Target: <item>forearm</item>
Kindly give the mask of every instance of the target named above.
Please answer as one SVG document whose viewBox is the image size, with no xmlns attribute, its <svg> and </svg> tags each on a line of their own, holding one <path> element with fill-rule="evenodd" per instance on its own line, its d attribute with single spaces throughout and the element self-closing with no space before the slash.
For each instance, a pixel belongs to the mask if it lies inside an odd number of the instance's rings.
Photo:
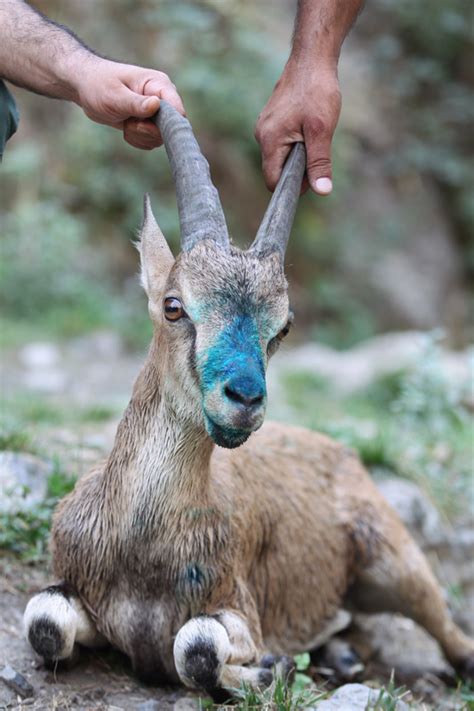
<svg viewBox="0 0 474 711">
<path fill-rule="evenodd" d="M 17 85 L 47 96 L 77 101 L 78 96 L 72 66 L 93 59 L 95 54 L 67 29 L 47 19 L 22 0 L 0 0 L 0 76 Z"/>
<path fill-rule="evenodd" d="M 313 66 L 318 65 L 336 69 L 342 44 L 345 38 L 355 21 L 363 5 L 363 0 L 298 0 L 298 8 L 296 17 L 292 51 L 289 62 L 304 65 Z"/>
<path fill-rule="evenodd" d="M 256 137 L 262 149 L 262 167 L 267 186 L 273 190 L 280 176 L 283 164 L 293 143 L 299 141 L 305 142 L 307 159 L 306 179 L 313 191 L 321 195 L 328 195 L 332 189 L 331 144 L 341 107 L 341 99 L 337 74 L 337 65 L 342 44 L 363 4 L 363 0 L 299 0 L 291 53 L 284 70 L 269 100 L 258 119 L 256 129 Z"/>
</svg>

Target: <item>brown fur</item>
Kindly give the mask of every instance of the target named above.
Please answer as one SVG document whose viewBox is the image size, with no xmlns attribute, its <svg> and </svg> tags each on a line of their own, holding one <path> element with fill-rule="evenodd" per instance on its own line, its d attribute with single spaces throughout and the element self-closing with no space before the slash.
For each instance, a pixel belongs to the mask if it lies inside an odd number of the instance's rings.
<svg viewBox="0 0 474 711">
<path fill-rule="evenodd" d="M 423 556 L 401 523 L 378 492 L 356 456 L 326 436 L 288 425 L 267 424 L 235 451 L 216 447 L 204 429 L 198 363 L 216 331 L 245 302 L 258 311 L 264 349 L 288 319 L 286 282 L 277 255 L 260 260 L 234 249 L 228 254 L 205 241 L 174 261 L 162 242 L 153 255 L 152 240 L 163 238 L 146 222 L 142 239 L 143 280 L 148 292 L 155 333 L 149 355 L 135 385 L 133 396 L 118 429 L 110 458 L 79 481 L 74 491 L 61 502 L 54 517 L 52 548 L 55 575 L 71 584 L 102 634 L 131 657 L 136 669 L 147 675 L 177 679 L 172 644 L 180 628 L 195 615 L 235 612 L 246 623 L 251 638 L 238 643 L 229 664 L 249 664 L 265 651 L 290 654 L 309 649 L 351 593 L 355 602 L 371 609 L 400 610 L 425 626 L 441 645 L 450 661 L 457 666 L 473 658 L 474 644 L 451 622 L 440 590 Z M 161 303 L 167 295 L 179 296 L 189 308 L 194 327 L 184 321 L 170 325 L 163 317 Z"/>
</svg>

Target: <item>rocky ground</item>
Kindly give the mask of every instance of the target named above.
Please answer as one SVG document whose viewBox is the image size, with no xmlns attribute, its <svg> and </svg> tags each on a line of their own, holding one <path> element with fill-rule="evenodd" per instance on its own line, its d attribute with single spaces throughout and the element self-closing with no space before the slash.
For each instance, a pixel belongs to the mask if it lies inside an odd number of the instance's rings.
<svg viewBox="0 0 474 711">
<path fill-rule="evenodd" d="M 80 475 L 110 448 L 121 408 L 125 404 L 142 358 L 125 354 L 120 343 L 112 334 L 100 334 L 58 347 L 53 344 L 31 344 L 5 358 L 2 384 L 6 400 L 21 393 L 44 400 L 64 414 L 65 408 L 96 413 L 96 419 L 56 422 L 31 422 L 36 453 L 0 453 L 1 510 L 5 512 L 23 506 L 33 509 L 45 497 L 45 481 L 55 461 L 60 461 L 62 468 Z M 44 670 L 22 637 L 21 620 L 24 607 L 30 595 L 51 581 L 46 562 L 26 564 L 6 551 L 0 559 L 0 708 L 63 709 L 134 709 L 144 711 L 199 708 L 199 698 L 180 689 L 152 689 L 141 686 L 132 675 L 126 660 L 114 652 L 85 654 L 73 669 Z M 453 671 L 443 658 L 436 643 L 410 620 L 394 615 L 356 616 L 343 637 L 358 653 L 365 667 L 358 680 L 367 685 L 339 689 L 338 695 L 317 703 L 319 711 L 345 711 L 369 708 L 414 708 L 444 711 L 473 708 L 471 701 L 451 689 L 457 684 Z M 454 616 L 463 628 L 474 635 L 474 527 L 466 515 L 449 524 L 421 489 L 412 482 L 385 476 L 379 486 L 423 547 L 445 588 L 449 590 Z M 306 367 L 334 380 L 334 386 L 350 390 L 352 384 L 371 379 L 417 357 L 416 335 L 381 338 L 354 350 L 353 357 L 341 356 L 318 346 L 305 346 L 283 354 L 270 379 L 270 394 L 274 417 L 293 419 L 290 404 L 286 403 L 280 380 L 286 369 Z M 393 668 L 397 669 L 396 686 L 403 684 L 410 690 L 396 706 L 377 706 L 375 694 L 368 689 L 388 683 Z M 452 382 L 465 378 L 469 355 L 444 354 Z M 331 689 L 331 657 L 313 660 L 308 673 Z M 19 480 L 30 488 L 29 497 L 15 497 L 14 487 Z M 33 689 L 22 690 L 15 672 Z"/>
</svg>

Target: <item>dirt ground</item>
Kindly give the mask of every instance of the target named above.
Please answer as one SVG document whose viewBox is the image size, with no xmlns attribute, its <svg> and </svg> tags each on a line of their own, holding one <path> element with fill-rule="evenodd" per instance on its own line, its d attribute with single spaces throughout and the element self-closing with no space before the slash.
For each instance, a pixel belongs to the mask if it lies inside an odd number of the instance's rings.
<svg viewBox="0 0 474 711">
<path fill-rule="evenodd" d="M 177 688 L 149 688 L 142 685 L 134 678 L 125 658 L 113 651 L 100 653 L 84 652 L 77 665 L 70 669 L 59 668 L 54 671 L 46 670 L 34 656 L 22 633 L 22 615 L 29 597 L 50 581 L 46 572 L 35 566 L 25 566 L 5 556 L 0 561 L 0 669 L 8 664 L 31 684 L 34 690 L 34 697 L 22 700 L 4 683 L 0 680 L 0 709 L 30 709 L 36 711 L 64 710 L 85 711 L 93 710 L 110 711 L 128 710 L 147 711 L 167 710 L 184 711 L 198 708 L 198 699 Z"/>
<path fill-rule="evenodd" d="M 199 697 L 181 688 L 151 688 L 140 684 L 133 675 L 125 657 L 114 651 L 82 651 L 79 661 L 70 669 L 59 667 L 55 670 L 47 670 L 35 656 L 22 634 L 22 615 L 29 597 L 51 581 L 46 570 L 38 566 L 25 565 L 6 555 L 0 559 L 0 669 L 7 664 L 24 677 L 34 690 L 33 697 L 22 699 L 0 679 L 0 709 L 26 709 L 34 711 L 161 711 L 188 711 L 200 709 Z M 441 678 L 425 669 L 417 678 L 411 673 L 403 679 L 399 677 L 397 686 L 403 681 L 412 692 L 405 697 L 411 708 L 427 711 L 463 711 L 470 708 Z M 394 655 L 404 654 L 411 666 L 434 654 L 437 660 L 435 643 L 422 631 L 400 618 L 397 622 L 392 619 L 385 621 L 394 635 L 390 641 L 390 646 L 395 646 Z M 365 679 L 369 679 L 369 684 L 377 687 L 388 680 L 391 672 L 380 656 L 367 665 Z M 353 634 L 351 640 L 356 648 L 360 646 L 357 639 L 362 633 L 365 646 L 371 638 L 372 628 L 377 629 L 382 645 L 385 638 L 384 621 L 373 617 L 363 631 Z"/>
</svg>

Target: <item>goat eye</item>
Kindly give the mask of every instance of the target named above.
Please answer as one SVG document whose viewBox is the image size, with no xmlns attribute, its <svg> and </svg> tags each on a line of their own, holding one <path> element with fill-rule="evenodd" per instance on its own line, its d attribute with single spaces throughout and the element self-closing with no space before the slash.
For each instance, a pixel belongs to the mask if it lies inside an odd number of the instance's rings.
<svg viewBox="0 0 474 711">
<path fill-rule="evenodd" d="M 292 312 L 290 312 L 289 317 L 287 322 L 281 331 L 278 333 L 277 338 L 280 340 L 287 336 L 290 330 L 294 320 L 294 317 Z"/>
<path fill-rule="evenodd" d="M 287 336 L 289 332 L 291 327 L 291 323 L 289 320 L 286 325 L 284 327 L 279 333 L 277 337 L 277 338 L 282 339 Z"/>
<path fill-rule="evenodd" d="M 289 318 L 285 325 L 275 337 L 271 339 L 267 347 L 267 353 L 270 357 L 276 350 L 281 342 L 289 332 L 293 321 L 293 315 L 291 312 Z"/>
<path fill-rule="evenodd" d="M 164 310 L 165 318 L 169 321 L 176 321 L 183 317 L 185 313 L 181 303 L 179 299 L 173 297 L 169 297 L 164 300 Z"/>
</svg>

